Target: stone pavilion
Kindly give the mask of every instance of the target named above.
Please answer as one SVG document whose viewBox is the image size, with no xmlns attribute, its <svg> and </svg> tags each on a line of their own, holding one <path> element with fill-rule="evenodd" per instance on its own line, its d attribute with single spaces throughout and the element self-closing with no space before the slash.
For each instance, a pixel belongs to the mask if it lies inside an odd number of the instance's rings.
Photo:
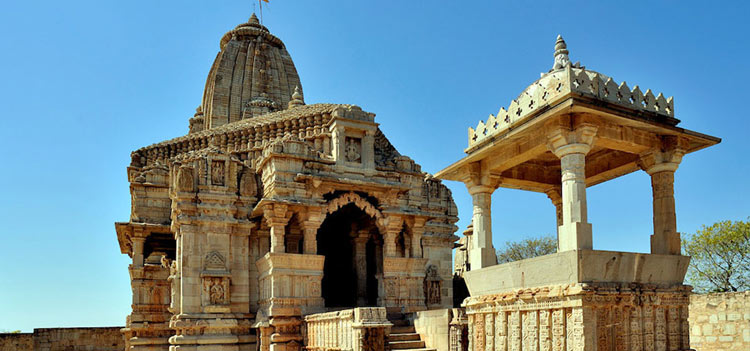
<svg viewBox="0 0 750 351">
<path fill-rule="evenodd" d="M 209 71 L 201 104 L 189 122 L 189 133 L 133 151 L 127 173 L 131 196 L 130 220 L 114 224 L 122 253 L 133 257 L 129 269 L 133 293 L 132 310 L 123 329 L 127 350 L 299 350 L 302 346 L 351 344 L 358 350 L 385 343 L 394 318 L 417 311 L 452 307 L 452 252 L 458 212 L 448 189 L 408 157 L 400 154 L 379 129 L 373 114 L 353 105 L 304 103 L 302 83 L 284 43 L 253 17 L 226 33 L 219 42 L 220 51 Z M 392 348 L 424 347 L 419 341 L 391 341 Z"/>
<path fill-rule="evenodd" d="M 681 254 L 680 237 L 676 227 L 674 191 L 674 176 L 684 155 L 719 143 L 720 139 L 679 127 L 672 98 L 616 82 L 612 78 L 571 62 L 565 41 L 559 36 L 555 45 L 553 67 L 522 92 L 509 106 L 469 129 L 466 156 L 435 175 L 439 178 L 464 182 L 473 199 L 473 224 L 457 257 L 471 296 L 464 303 L 468 317 L 469 350 L 578 350 L 689 350 L 688 308 L 690 289 L 683 282 L 690 258 Z M 638 253 L 593 250 L 593 225 L 588 222 L 586 192 L 588 187 L 640 170 L 650 174 L 653 193 L 653 232 L 650 238 L 651 253 Z M 491 196 L 498 187 L 545 193 L 556 207 L 558 246 L 557 253 L 506 264 L 497 265 L 492 239 L 490 207 Z M 620 218 L 625 226 L 629 219 L 625 215 Z"/>
</svg>

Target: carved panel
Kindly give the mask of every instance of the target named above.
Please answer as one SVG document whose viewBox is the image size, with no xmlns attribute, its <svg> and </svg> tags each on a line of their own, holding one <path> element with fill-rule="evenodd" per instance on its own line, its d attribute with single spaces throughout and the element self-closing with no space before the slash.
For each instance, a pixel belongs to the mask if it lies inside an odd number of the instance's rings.
<svg viewBox="0 0 750 351">
<path fill-rule="evenodd" d="M 362 154 L 362 138 L 345 137 L 345 157 L 346 161 L 356 163 L 361 163 L 362 159 L 361 160 Z"/>
<path fill-rule="evenodd" d="M 214 185 L 225 186 L 225 161 L 211 161 L 211 184 Z"/>
</svg>

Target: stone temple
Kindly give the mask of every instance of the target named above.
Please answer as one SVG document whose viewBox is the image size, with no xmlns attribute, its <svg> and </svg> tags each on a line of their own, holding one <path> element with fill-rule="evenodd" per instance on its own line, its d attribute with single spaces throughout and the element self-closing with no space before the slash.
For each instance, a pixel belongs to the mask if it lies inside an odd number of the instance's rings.
<svg viewBox="0 0 750 351">
<path fill-rule="evenodd" d="M 690 258 L 681 254 L 675 216 L 674 175 L 684 155 L 718 143 L 720 139 L 679 127 L 672 98 L 620 82 L 570 61 L 566 43 L 558 36 L 552 67 L 505 108 L 469 130 L 466 156 L 431 177 L 411 159 L 398 153 L 374 122 L 374 115 L 354 105 L 304 103 L 302 85 L 293 62 L 282 41 L 270 33 L 254 16 L 222 36 L 219 52 L 209 72 L 201 104 L 189 122 L 189 134 L 136 150 L 127 171 L 132 201 L 130 221 L 115 224 L 121 252 L 133 258 L 129 270 L 133 294 L 132 310 L 122 331 L 126 350 L 278 350 L 387 350 L 410 349 L 532 351 L 690 350 L 688 310 L 690 287 L 682 284 Z M 594 230 L 587 217 L 586 188 L 641 169 L 650 175 L 653 189 L 653 229 L 650 254 L 593 250 Z M 558 253 L 499 265 L 492 244 L 490 197 L 500 187 L 545 193 L 557 209 Z M 450 192 L 439 179 L 463 182 L 474 200 L 472 226 L 456 245 L 457 211 Z M 455 270 L 451 253 L 457 245 Z M 462 300 L 458 288 L 471 295 Z"/>
<path fill-rule="evenodd" d="M 416 311 L 452 308 L 452 254 L 457 211 L 449 190 L 408 157 L 399 154 L 379 129 L 373 114 L 353 105 L 327 104 L 305 105 L 300 78 L 284 43 L 253 17 L 228 32 L 220 39 L 220 50 L 209 72 L 201 104 L 189 122 L 189 134 L 136 150 L 127 171 L 132 201 L 130 221 L 115 224 L 121 251 L 133 258 L 129 269 L 133 294 L 132 311 L 123 330 L 127 350 L 299 350 L 303 345 L 338 344 L 359 340 L 362 348 L 386 343 L 394 323 L 404 331 L 402 340 L 390 340 L 393 348 L 424 347 L 406 318 Z"/>
</svg>

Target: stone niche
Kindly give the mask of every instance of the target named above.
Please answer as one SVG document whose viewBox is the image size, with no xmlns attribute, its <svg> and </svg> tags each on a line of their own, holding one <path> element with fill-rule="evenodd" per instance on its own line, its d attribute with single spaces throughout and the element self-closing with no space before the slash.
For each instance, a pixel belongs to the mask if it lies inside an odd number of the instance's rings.
<svg viewBox="0 0 750 351">
<path fill-rule="evenodd" d="M 332 136 L 332 154 L 340 170 L 370 173 L 374 172 L 375 163 L 374 144 L 378 124 L 374 122 L 374 114 L 368 113 L 357 108 L 345 109 L 341 108 L 332 112 L 332 122 L 329 128 Z"/>
<path fill-rule="evenodd" d="M 201 302 L 204 312 L 209 313 L 231 312 L 230 305 L 230 280 L 231 275 L 226 266 L 225 258 L 218 251 L 212 251 L 206 255 L 203 270 L 200 275 L 201 279 Z"/>
</svg>

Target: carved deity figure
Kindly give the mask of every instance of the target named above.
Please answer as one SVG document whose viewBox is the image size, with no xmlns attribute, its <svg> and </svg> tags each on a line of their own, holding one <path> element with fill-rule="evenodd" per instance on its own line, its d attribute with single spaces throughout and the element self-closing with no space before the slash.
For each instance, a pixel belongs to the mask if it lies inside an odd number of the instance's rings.
<svg viewBox="0 0 750 351">
<path fill-rule="evenodd" d="M 209 293 L 209 300 L 212 305 L 219 305 L 225 303 L 225 294 L 224 287 L 222 283 L 221 279 L 215 279 L 217 278 L 211 280 L 210 284 Z"/>
<path fill-rule="evenodd" d="M 224 185 L 224 161 L 214 161 L 211 165 L 211 181 L 213 185 Z"/>
<path fill-rule="evenodd" d="M 354 138 L 347 138 L 345 148 L 345 154 L 347 161 L 352 162 L 360 162 L 361 158 L 361 140 Z"/>
</svg>

